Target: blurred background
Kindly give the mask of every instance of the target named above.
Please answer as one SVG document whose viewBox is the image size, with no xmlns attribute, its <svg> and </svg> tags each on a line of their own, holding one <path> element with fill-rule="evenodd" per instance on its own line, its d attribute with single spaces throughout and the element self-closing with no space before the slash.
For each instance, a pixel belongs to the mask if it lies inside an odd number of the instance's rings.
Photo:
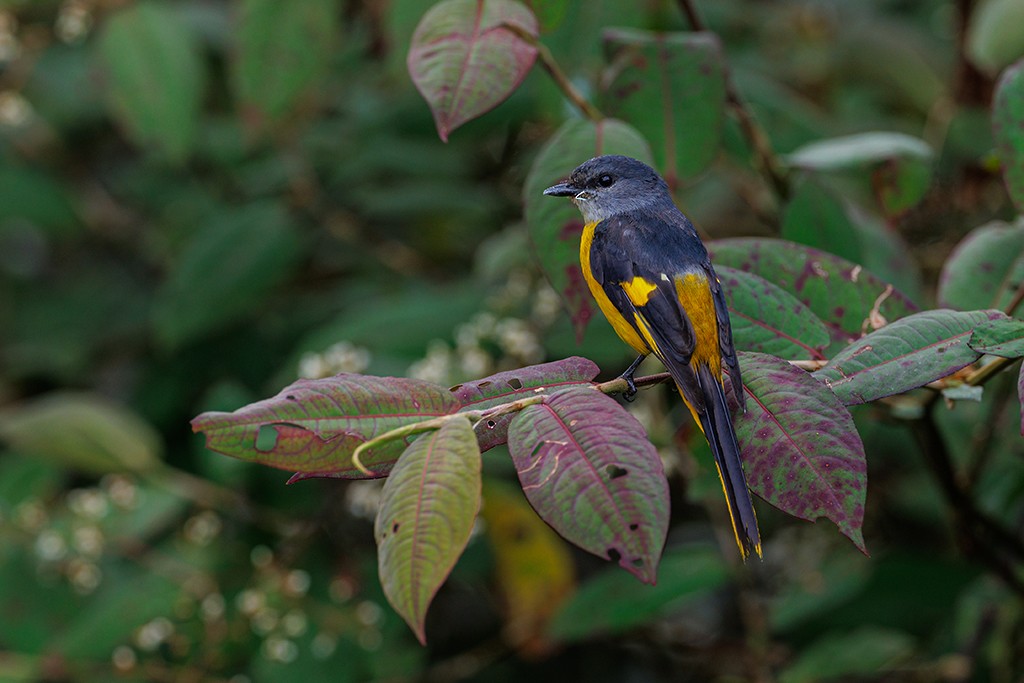
<svg viewBox="0 0 1024 683">
<path fill-rule="evenodd" d="M 419 0 L 0 0 L 0 681 L 502 681 L 523 680 L 652 681 L 1024 681 L 1024 607 L 954 531 L 953 516 L 909 432 L 867 406 L 856 411 L 870 465 L 865 557 L 827 521 L 809 525 L 758 504 L 765 541 L 765 562 L 739 566 L 706 447 L 669 391 L 645 391 L 632 408 L 667 459 L 674 520 L 657 588 L 650 588 L 610 564 L 571 550 L 533 515 L 500 448 L 485 455 L 485 510 L 473 540 L 429 612 L 425 649 L 383 600 L 371 529 L 379 483 L 310 480 L 284 486 L 289 474 L 207 452 L 188 424 L 200 411 L 233 409 L 271 395 L 296 378 L 349 372 L 420 377 L 446 385 L 545 360 L 583 354 L 614 377 L 632 358 L 602 321 L 578 341 L 560 301 L 535 268 L 522 218 L 521 187 L 540 146 L 572 111 L 540 68 L 502 105 L 442 141 L 404 66 L 410 35 L 430 3 Z M 929 307 L 941 263 L 970 228 L 1013 215 L 992 159 L 988 109 L 997 72 L 1024 53 L 1024 11 L 1017 0 L 718 1 L 698 3 L 706 24 L 721 37 L 735 83 L 781 154 L 819 138 L 885 129 L 921 137 L 936 151 L 933 185 L 920 205 L 892 220 L 913 261 L 899 273 L 907 293 Z M 981 507 L 1021 533 L 1024 479 L 1014 383 L 1006 377 L 987 386 L 985 400 L 942 412 L 941 425 Z M 597 98 L 604 26 L 686 30 L 675 2 L 542 1 L 550 30 L 541 38 L 583 93 Z M 738 125 L 728 121 L 723 152 L 711 170 L 677 190 L 678 203 L 710 237 L 774 234 L 763 180 L 746 164 Z"/>
</svg>

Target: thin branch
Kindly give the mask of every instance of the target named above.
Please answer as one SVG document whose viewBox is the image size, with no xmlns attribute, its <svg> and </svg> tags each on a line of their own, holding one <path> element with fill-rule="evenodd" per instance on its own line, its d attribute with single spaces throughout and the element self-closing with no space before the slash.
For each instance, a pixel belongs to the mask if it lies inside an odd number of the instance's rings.
<svg viewBox="0 0 1024 683">
<path fill-rule="evenodd" d="M 755 153 L 754 166 L 766 179 L 779 199 L 785 201 L 792 194 L 788 177 L 772 148 L 768 137 L 740 96 L 734 84 L 728 64 L 723 64 L 726 96 L 726 101 L 737 120 L 745 137 Z M 678 0 L 678 4 L 694 32 L 707 30 L 692 0 Z"/>
</svg>

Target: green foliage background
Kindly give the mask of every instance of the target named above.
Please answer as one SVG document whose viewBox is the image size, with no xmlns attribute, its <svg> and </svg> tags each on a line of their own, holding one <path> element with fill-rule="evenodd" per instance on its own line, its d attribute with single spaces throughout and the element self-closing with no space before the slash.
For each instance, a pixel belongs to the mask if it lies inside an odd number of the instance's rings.
<svg viewBox="0 0 1024 683">
<path fill-rule="evenodd" d="M 646 392 L 633 409 L 672 464 L 673 525 L 657 588 L 644 587 L 620 570 L 542 540 L 515 566 L 515 529 L 503 535 L 493 507 L 427 617 L 430 648 L 421 648 L 385 603 L 376 577 L 372 522 L 379 485 L 316 479 L 285 487 L 283 473 L 211 454 L 188 429 L 188 419 L 205 410 L 231 410 L 273 393 L 297 376 L 349 371 L 421 377 L 448 384 L 547 359 L 584 354 L 613 377 L 631 358 L 605 324 L 593 324 L 579 344 L 556 296 L 537 273 L 522 220 L 521 187 L 538 150 L 569 112 L 560 92 L 539 68 L 498 108 L 439 141 L 428 109 L 408 78 L 404 59 L 413 29 L 428 5 L 417 0 L 0 1 L 0 541 L 0 681 L 217 680 L 595 680 L 880 680 L 1017 681 L 1024 672 L 1024 618 L 1019 598 L 977 557 L 910 434 L 869 405 L 855 412 L 870 464 L 865 557 L 826 524 L 806 525 L 760 505 L 766 561 L 736 567 L 712 468 L 681 407 L 667 392 Z M 994 157 L 989 108 L 996 76 L 1024 52 L 1014 1 L 722 2 L 701 4 L 707 26 L 718 34 L 736 85 L 780 154 L 824 138 L 880 129 L 923 138 L 935 152 L 932 183 L 921 203 L 890 218 L 905 251 L 883 230 L 877 242 L 818 245 L 866 262 L 920 301 L 932 303 L 939 269 L 955 244 L 976 225 L 1014 217 Z M 826 188 L 801 178 L 785 211 L 774 205 L 764 181 L 748 166 L 741 129 L 729 118 L 713 169 L 680 186 L 676 199 L 706 235 L 777 235 L 800 240 L 798 215 L 816 215 L 842 239 L 840 194 L 871 195 L 848 178 Z M 981 507 L 1021 537 L 1024 463 L 1013 377 L 999 377 L 978 404 L 962 400 L 940 418 L 957 467 Z M 601 30 L 607 26 L 684 30 L 686 20 L 672 2 L 532 2 L 548 30 L 542 41 L 588 96 L 601 70 Z M 502 458 L 487 455 L 484 478 L 495 486 L 511 475 Z M 510 517 L 524 502 L 494 493 Z M 534 605 L 529 597 L 557 583 L 557 595 Z"/>
</svg>

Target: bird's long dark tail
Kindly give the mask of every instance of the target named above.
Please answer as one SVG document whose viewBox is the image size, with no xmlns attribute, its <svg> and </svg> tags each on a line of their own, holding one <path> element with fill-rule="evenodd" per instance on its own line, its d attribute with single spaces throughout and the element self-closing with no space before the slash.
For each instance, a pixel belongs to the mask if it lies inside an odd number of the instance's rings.
<svg viewBox="0 0 1024 683">
<path fill-rule="evenodd" d="M 700 364 L 695 369 L 705 402 L 705 411 L 698 418 L 713 453 L 725 496 L 737 543 L 744 560 L 753 552 L 761 557 L 761 544 L 756 516 L 742 467 L 739 448 L 727 403 L 723 385 L 706 364 Z"/>
</svg>

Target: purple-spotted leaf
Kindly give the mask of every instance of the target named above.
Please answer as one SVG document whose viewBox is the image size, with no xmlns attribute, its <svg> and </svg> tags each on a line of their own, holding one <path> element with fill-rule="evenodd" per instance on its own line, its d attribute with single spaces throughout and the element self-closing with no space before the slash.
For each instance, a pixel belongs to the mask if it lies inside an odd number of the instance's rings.
<svg viewBox="0 0 1024 683">
<path fill-rule="evenodd" d="M 819 317 L 829 330 L 833 342 L 830 350 L 834 351 L 857 339 L 865 332 L 914 312 L 918 309 L 906 296 L 860 266 L 828 253 L 809 247 L 777 239 L 740 238 L 713 241 L 708 246 L 714 263 L 753 273 L 773 283 L 793 295 Z"/>
<path fill-rule="evenodd" d="M 562 125 L 537 155 L 524 184 L 525 215 L 535 255 L 544 273 L 569 310 L 577 336 L 581 338 L 596 309 L 580 269 L 579 252 L 583 222 L 578 210 L 567 199 L 543 196 L 543 190 L 567 177 L 576 166 L 590 158 L 604 154 L 622 154 L 650 163 L 650 149 L 640 133 L 621 121 L 606 119 L 598 123 L 586 120 L 571 120 Z"/>
<path fill-rule="evenodd" d="M 967 344 L 975 327 L 988 321 L 1007 319 L 1003 313 L 993 310 L 959 312 L 946 309 L 938 309 L 918 313 L 896 321 L 858 340 L 834 356 L 825 367 L 814 373 L 814 377 L 823 382 L 847 405 L 854 405 L 905 392 L 949 375 L 977 360 L 982 355 Z"/>
<path fill-rule="evenodd" d="M 716 270 L 725 294 L 729 309 L 734 341 L 737 349 L 771 354 L 790 360 L 825 358 L 823 352 L 830 342 L 828 330 L 818 317 L 806 306 L 786 291 L 756 275 L 720 265 Z"/>
<path fill-rule="evenodd" d="M 534 62 L 537 52 L 535 45 L 508 27 L 513 26 L 525 34 L 536 38 L 538 33 L 537 21 L 530 9 L 515 0 L 443 0 L 426 12 L 413 35 L 407 62 L 408 70 L 415 85 L 430 106 L 440 138 L 445 142 L 454 129 L 488 111 L 506 99 L 523 80 Z"/>
<path fill-rule="evenodd" d="M 598 556 L 611 559 L 646 583 L 655 583 L 657 567 L 667 532 L 669 507 L 668 490 L 661 459 L 639 422 L 613 399 L 590 388 L 569 388 L 553 394 L 544 403 L 532 405 L 517 413 L 509 428 L 508 445 L 525 494 L 537 513 L 567 540 Z"/>
<path fill-rule="evenodd" d="M 354 449 L 366 441 L 398 427 L 457 412 L 460 403 L 448 390 L 428 382 L 410 379 L 340 374 L 331 378 L 296 381 L 272 398 L 248 405 L 232 413 L 206 412 L 192 420 L 193 431 L 206 433 L 206 448 L 229 456 L 307 475 L 342 478 L 365 478 L 350 460 Z M 378 477 L 387 475 L 407 444 L 406 440 L 398 439 L 367 450 L 361 457 L 362 463 Z"/>
<path fill-rule="evenodd" d="M 941 306 L 965 310 L 988 308 L 1005 309 L 1011 302 L 1017 290 L 1024 285 L 1024 220 L 1019 220 L 1013 225 L 999 221 L 993 222 L 972 230 L 955 248 L 945 263 L 941 272 L 937 297 Z"/>
<path fill-rule="evenodd" d="M 900 133 L 886 132 L 869 132 L 813 142 L 800 148 L 788 155 L 787 159 L 792 167 L 819 173 L 839 173 L 860 181 L 865 189 L 873 194 L 880 208 L 886 214 L 898 214 L 917 204 L 930 186 L 934 154 L 928 144 L 917 138 Z"/>
<path fill-rule="evenodd" d="M 993 122 L 993 134 L 1001 162 L 1004 181 L 1009 195 L 1019 212 L 1024 213 L 1024 125 L 1024 58 L 1004 71 L 998 82 L 994 99 L 992 112 Z"/>
<path fill-rule="evenodd" d="M 446 421 L 440 429 L 423 434 L 410 445 L 398 460 L 384 485 L 374 529 L 378 550 L 378 569 L 381 583 L 388 601 L 410 626 L 421 643 L 425 643 L 425 619 L 430 603 L 467 545 L 481 501 L 481 458 L 470 420 L 458 418 Z"/>
<path fill-rule="evenodd" d="M 1024 356 L 1024 321 L 1010 318 L 1002 318 L 978 325 L 973 331 L 969 340 L 969 346 L 978 353 L 999 356 L 1007 358 L 1016 358 Z"/>
<path fill-rule="evenodd" d="M 780 359 L 763 354 L 741 353 L 740 360 L 747 399 L 747 412 L 734 415 L 734 423 L 742 454 L 747 482 L 753 492 L 784 512 L 811 521 L 824 517 L 829 519 L 860 549 L 865 552 L 862 528 L 867 481 L 866 461 L 862 442 L 847 408 L 829 391 L 805 372 Z"/>
<path fill-rule="evenodd" d="M 589 385 L 601 370 L 592 361 L 579 357 L 571 357 L 566 359 L 499 373 L 476 381 L 464 383 L 450 388 L 465 410 L 484 410 L 501 404 L 574 385 Z M 508 426 L 514 414 L 508 414 L 484 421 L 476 427 L 481 450 L 486 451 L 507 441 Z"/>
<path fill-rule="evenodd" d="M 606 58 L 614 75 L 607 87 L 605 107 L 610 114 L 634 123 L 650 142 L 657 165 L 670 185 L 700 173 L 713 161 L 719 149 L 725 113 L 725 76 L 720 42 L 716 34 L 708 32 L 659 33 L 627 28 L 606 29 L 603 36 Z"/>
</svg>

